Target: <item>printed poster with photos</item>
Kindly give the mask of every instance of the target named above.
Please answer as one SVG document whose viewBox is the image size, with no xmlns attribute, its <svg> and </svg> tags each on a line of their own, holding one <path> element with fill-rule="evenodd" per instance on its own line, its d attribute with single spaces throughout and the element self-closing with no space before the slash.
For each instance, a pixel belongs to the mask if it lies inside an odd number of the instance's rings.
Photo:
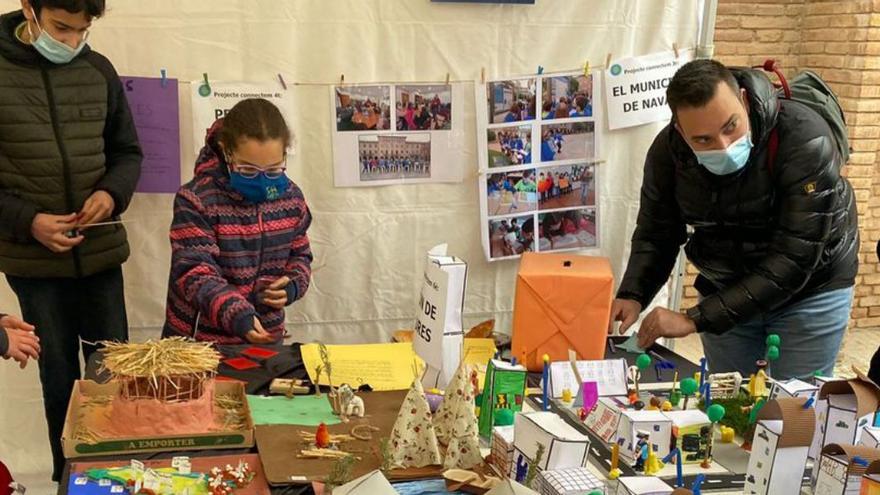
<svg viewBox="0 0 880 495">
<path fill-rule="evenodd" d="M 335 187 L 362 187 L 397 184 L 440 182 L 460 182 L 462 178 L 463 146 L 463 131 L 462 102 L 464 90 L 462 83 L 446 84 L 397 84 L 332 86 L 330 95 L 334 126 L 332 136 Z"/>
<path fill-rule="evenodd" d="M 488 260 L 515 258 L 528 251 L 545 252 L 598 248 L 597 185 L 601 120 L 600 88 L 601 78 L 581 73 L 548 74 L 494 81 L 476 85 L 477 140 L 480 169 L 479 182 L 483 247 Z"/>
</svg>

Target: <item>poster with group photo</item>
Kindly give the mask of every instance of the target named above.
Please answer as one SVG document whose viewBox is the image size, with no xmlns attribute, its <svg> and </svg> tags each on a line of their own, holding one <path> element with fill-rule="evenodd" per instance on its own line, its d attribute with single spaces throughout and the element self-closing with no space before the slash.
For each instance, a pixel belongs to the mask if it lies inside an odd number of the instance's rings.
<svg viewBox="0 0 880 495">
<path fill-rule="evenodd" d="M 330 94 L 334 125 L 332 138 L 335 186 L 340 187 L 362 187 L 397 184 L 437 182 L 460 182 L 462 178 L 463 140 L 462 98 L 463 86 L 458 83 L 448 84 L 394 84 L 333 86 Z"/>
<path fill-rule="evenodd" d="M 600 79 L 581 73 L 561 73 L 490 81 L 476 87 L 477 138 L 480 174 L 479 178 L 482 244 L 488 260 L 515 258 L 528 251 L 542 252 L 598 248 L 597 176 L 600 168 L 599 139 L 601 108 L 594 95 L 601 95 Z"/>
</svg>

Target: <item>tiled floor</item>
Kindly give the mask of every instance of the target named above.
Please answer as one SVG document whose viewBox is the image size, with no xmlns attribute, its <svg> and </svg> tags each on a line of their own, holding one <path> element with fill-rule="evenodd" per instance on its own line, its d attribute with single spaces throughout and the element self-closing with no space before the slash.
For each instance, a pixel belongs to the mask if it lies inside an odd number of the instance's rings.
<svg viewBox="0 0 880 495">
<path fill-rule="evenodd" d="M 853 364 L 867 373 L 871 358 L 880 345 L 880 328 L 850 328 L 845 336 L 842 348 L 838 356 L 835 372 L 835 376 L 853 376 L 852 368 Z M 702 343 L 697 335 L 691 335 L 676 342 L 675 351 L 696 363 L 703 355 L 702 350 Z"/>
</svg>

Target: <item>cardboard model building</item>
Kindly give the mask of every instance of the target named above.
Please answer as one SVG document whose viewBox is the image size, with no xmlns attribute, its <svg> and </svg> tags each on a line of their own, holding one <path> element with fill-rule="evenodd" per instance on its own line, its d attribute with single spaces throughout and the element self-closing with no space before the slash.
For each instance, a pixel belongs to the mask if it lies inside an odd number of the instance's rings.
<svg viewBox="0 0 880 495">
<path fill-rule="evenodd" d="M 604 493 L 605 484 L 590 472 L 587 468 L 581 467 L 549 471 L 543 471 L 538 474 L 535 480 L 535 489 L 542 495 L 573 495 L 588 494 L 597 490 Z"/>
<path fill-rule="evenodd" d="M 698 409 L 690 409 L 686 410 L 675 410 L 662 413 L 672 422 L 672 435 L 676 446 L 682 454 L 682 464 L 688 464 L 701 463 L 704 459 L 707 446 L 708 433 L 712 426 L 708 416 Z"/>
<path fill-rule="evenodd" d="M 876 449 L 880 447 L 880 427 L 870 426 L 865 428 L 862 433 L 858 444 L 863 446 Z"/>
<path fill-rule="evenodd" d="M 484 494 L 486 495 L 538 495 L 538 493 L 510 479 L 505 479 L 498 485 Z"/>
<path fill-rule="evenodd" d="M 521 454 L 528 465 L 535 460 L 539 443 L 544 446 L 544 453 L 537 467 L 541 470 L 555 470 L 576 467 L 585 467 L 587 462 L 590 442 L 589 438 L 576 430 L 555 413 L 540 411 L 516 414 L 515 421 L 514 460 Z"/>
<path fill-rule="evenodd" d="M 818 474 L 813 485 L 815 495 L 843 495 L 858 494 L 860 489 L 863 475 L 873 461 L 880 459 L 880 451 L 859 446 L 836 444 L 829 444 L 823 448 L 821 457 L 813 468 Z"/>
<path fill-rule="evenodd" d="M 816 459 L 823 446 L 833 443 L 846 444 L 858 444 L 864 428 L 873 425 L 876 413 L 880 407 L 880 388 L 861 374 L 857 378 L 827 382 L 821 387 L 816 404 L 817 424 L 815 436 L 809 452 L 810 458 Z"/>
<path fill-rule="evenodd" d="M 771 399 L 791 397 L 801 397 L 808 398 L 819 392 L 819 386 L 812 384 L 795 378 L 784 381 L 778 381 L 773 383 L 769 398 Z"/>
<path fill-rule="evenodd" d="M 812 440 L 815 426 L 815 410 L 811 407 L 805 407 L 808 398 L 781 398 L 768 401 L 758 413 L 756 427 L 746 475 L 745 493 L 771 495 L 799 494 L 807 459 L 808 450 Z"/>
<path fill-rule="evenodd" d="M 495 411 L 499 409 L 509 409 L 515 413 L 521 412 L 525 394 L 527 370 L 522 366 L 512 364 L 502 361 L 493 359 L 489 363 L 486 373 L 484 387 L 481 396 L 479 423 L 479 435 L 486 437 L 490 436 L 494 425 Z"/>
<path fill-rule="evenodd" d="M 617 441 L 623 440 L 620 451 L 621 457 L 632 463 L 636 459 L 634 450 L 637 443 L 637 432 L 641 431 L 649 433 L 649 443 L 654 446 L 654 451 L 659 458 L 663 458 L 669 453 L 672 427 L 672 421 L 660 411 L 636 410 L 625 410 L 621 412 L 617 433 Z"/>
<path fill-rule="evenodd" d="M 509 426 L 494 426 L 491 447 L 490 465 L 496 473 L 503 477 L 507 477 L 511 471 L 511 467 L 513 463 L 515 428 L 513 424 Z"/>
<path fill-rule="evenodd" d="M 880 461 L 874 461 L 869 465 L 864 474 L 861 484 L 860 495 L 880 495 Z"/>
<path fill-rule="evenodd" d="M 623 477 L 619 478 L 618 486 L 616 495 L 662 495 L 671 494 L 674 490 L 668 484 L 659 478 L 646 476 L 638 476 L 636 477 Z"/>
</svg>

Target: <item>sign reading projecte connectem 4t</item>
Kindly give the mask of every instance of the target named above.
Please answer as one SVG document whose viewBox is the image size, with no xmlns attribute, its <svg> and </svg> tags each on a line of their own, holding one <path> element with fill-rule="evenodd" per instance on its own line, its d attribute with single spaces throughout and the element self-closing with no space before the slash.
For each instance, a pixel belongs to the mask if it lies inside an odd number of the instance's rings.
<svg viewBox="0 0 880 495">
<path fill-rule="evenodd" d="M 668 120 L 672 117 L 666 101 L 666 89 L 675 72 L 684 64 L 693 59 L 693 50 L 682 50 L 677 55 L 672 51 L 622 59 L 614 61 L 605 70 L 606 99 L 609 128 L 612 130 L 640 125 L 653 122 Z"/>
</svg>

